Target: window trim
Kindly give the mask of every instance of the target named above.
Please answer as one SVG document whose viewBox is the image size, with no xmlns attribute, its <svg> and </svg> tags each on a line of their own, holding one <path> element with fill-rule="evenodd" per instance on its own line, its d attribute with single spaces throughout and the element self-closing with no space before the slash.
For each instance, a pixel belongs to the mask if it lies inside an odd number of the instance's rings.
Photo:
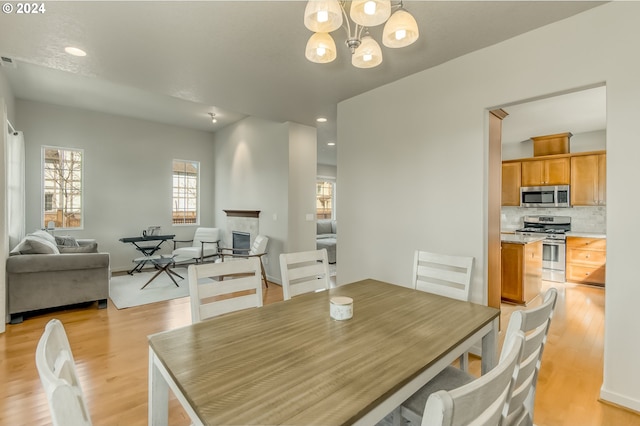
<svg viewBox="0 0 640 426">
<path fill-rule="evenodd" d="M 174 158 L 171 162 L 171 202 L 170 219 L 172 226 L 182 227 L 183 226 L 200 226 L 201 210 L 201 162 L 196 160 L 189 160 Z M 196 219 L 194 223 L 174 223 L 174 219 L 173 212 L 174 212 L 173 205 L 175 200 L 174 195 L 174 162 L 193 163 L 197 164 L 196 185 L 197 185 L 196 192 Z"/>
<path fill-rule="evenodd" d="M 48 226 L 45 222 L 46 207 L 45 200 L 45 154 L 46 150 L 72 151 L 79 152 L 81 156 L 80 178 L 81 190 L 79 197 L 80 197 L 80 226 L 76 227 L 55 227 L 56 230 L 60 230 L 77 231 L 84 230 L 85 226 L 85 176 L 84 169 L 86 159 L 84 149 L 82 148 L 65 147 L 49 145 L 41 145 L 41 165 L 40 169 L 41 175 L 40 183 L 41 187 L 40 194 L 40 205 L 41 203 L 40 214 L 41 218 L 40 223 L 44 229 Z"/>
</svg>

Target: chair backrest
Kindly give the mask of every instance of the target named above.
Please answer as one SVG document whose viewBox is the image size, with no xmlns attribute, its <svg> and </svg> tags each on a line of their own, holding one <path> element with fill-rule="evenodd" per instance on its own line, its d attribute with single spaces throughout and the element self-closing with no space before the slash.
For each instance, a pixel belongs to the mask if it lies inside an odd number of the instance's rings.
<svg viewBox="0 0 640 426">
<path fill-rule="evenodd" d="M 330 288 L 330 277 L 327 253 L 326 249 L 312 251 L 289 253 L 284 253 L 280 254 L 280 264 L 282 279 L 283 296 L 284 300 L 288 300 L 297 295 L 318 290 Z"/>
<path fill-rule="evenodd" d="M 545 294 L 542 304 L 534 309 L 514 311 L 511 315 L 504 339 L 519 331 L 525 332 L 525 340 L 522 358 L 519 367 L 519 371 L 510 406 L 510 411 L 504 424 L 509 425 L 533 424 L 533 412 L 536 386 L 543 352 L 554 311 L 557 298 L 557 292 L 556 288 L 550 288 Z"/>
<path fill-rule="evenodd" d="M 199 248 L 202 246 L 202 241 L 209 242 L 216 242 L 220 240 L 220 230 L 217 228 L 210 228 L 200 227 L 195 230 L 192 246 Z M 204 244 L 205 249 L 210 248 L 215 248 L 217 251 L 217 244 Z"/>
<path fill-rule="evenodd" d="M 439 254 L 416 250 L 414 257 L 413 284 L 414 288 L 423 291 L 464 301 L 469 301 L 470 283 L 474 257 L 455 256 Z"/>
<path fill-rule="evenodd" d="M 76 372 L 74 360 L 65 330 L 61 322 L 54 318 L 46 326 L 37 346 L 35 359 L 40 378 L 47 397 L 54 426 L 81 425 L 91 425 L 91 421 Z"/>
<path fill-rule="evenodd" d="M 191 303 L 192 322 L 196 323 L 208 318 L 244 309 L 255 307 L 261 307 L 263 303 L 260 259 L 256 257 L 229 262 L 212 263 L 189 265 L 188 270 L 189 287 Z"/>
<path fill-rule="evenodd" d="M 252 255 L 261 254 L 266 252 L 266 249 L 268 241 L 268 237 L 261 235 L 257 235 L 250 249 L 249 254 Z"/>
<path fill-rule="evenodd" d="M 524 340 L 524 333 L 520 331 L 506 338 L 500 361 L 497 366 L 490 371 L 464 386 L 448 391 L 441 390 L 430 395 L 426 404 L 422 422 L 422 426 L 444 426 L 481 425 L 492 426 L 499 425 L 509 409 L 509 403 L 518 372 L 518 362 L 521 357 Z"/>
</svg>

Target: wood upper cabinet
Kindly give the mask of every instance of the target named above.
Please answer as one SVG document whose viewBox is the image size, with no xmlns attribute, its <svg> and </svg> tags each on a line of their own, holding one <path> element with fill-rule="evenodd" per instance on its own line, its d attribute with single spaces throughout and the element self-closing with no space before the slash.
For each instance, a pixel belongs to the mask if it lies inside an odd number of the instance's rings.
<svg viewBox="0 0 640 426">
<path fill-rule="evenodd" d="M 570 183 L 571 176 L 570 171 L 571 164 L 570 157 L 562 157 L 558 158 L 536 160 L 522 161 L 522 186 L 560 185 L 566 185 Z"/>
<path fill-rule="evenodd" d="M 576 206 L 597 206 L 606 204 L 606 153 L 598 154 L 574 156 L 571 159 L 571 205 Z"/>
<path fill-rule="evenodd" d="M 521 169 L 521 161 L 515 162 L 506 162 L 502 163 L 502 187 L 501 206 L 519 206 L 520 204 Z"/>
<path fill-rule="evenodd" d="M 602 238 L 576 237 L 568 236 L 566 242 L 566 276 L 567 281 L 579 283 L 587 283 L 605 285 L 606 263 L 606 239 Z"/>
</svg>

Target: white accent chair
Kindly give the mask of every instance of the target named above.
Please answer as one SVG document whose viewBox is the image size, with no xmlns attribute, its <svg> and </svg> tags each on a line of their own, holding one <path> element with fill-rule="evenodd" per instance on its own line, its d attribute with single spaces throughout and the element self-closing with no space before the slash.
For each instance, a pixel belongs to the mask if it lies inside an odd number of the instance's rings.
<svg viewBox="0 0 640 426">
<path fill-rule="evenodd" d="M 192 240 L 174 240 L 174 249 L 172 253 L 176 259 L 194 259 L 196 263 L 203 263 L 207 259 L 217 257 L 218 253 L 220 237 L 220 232 L 218 228 L 212 228 L 198 227 L 195 232 Z M 191 243 L 192 246 L 178 247 L 178 243 Z"/>
<path fill-rule="evenodd" d="M 260 262 L 258 258 L 254 257 L 230 262 L 209 263 L 201 264 L 193 264 L 188 267 L 189 290 L 190 294 L 192 322 L 196 323 L 209 318 L 236 311 L 256 307 L 261 307 L 263 303 Z"/>
<path fill-rule="evenodd" d="M 471 276 L 474 258 L 472 257 L 446 255 L 417 250 L 414 255 L 413 286 L 418 290 L 451 298 L 463 301 L 469 301 Z M 466 351 L 460 358 L 460 368 L 464 371 L 468 371 L 468 354 Z"/>
<path fill-rule="evenodd" d="M 54 426 L 83 426 L 92 424 L 75 368 L 75 363 L 63 324 L 57 318 L 48 322 L 37 346 L 35 359 L 37 368 L 48 402 Z"/>
<path fill-rule="evenodd" d="M 262 259 L 263 256 L 267 254 L 266 250 L 269 239 L 268 237 L 261 235 L 257 235 L 249 249 L 227 248 L 219 248 L 220 261 L 223 262 L 230 259 L 239 258 L 245 258 L 255 257 L 259 258 L 262 276 L 266 288 L 268 288 L 268 283 Z"/>
<path fill-rule="evenodd" d="M 283 294 L 284 300 L 288 300 L 295 296 L 306 293 L 330 288 L 330 274 L 327 253 L 326 249 L 310 251 L 280 254 L 280 264 L 282 279 Z"/>
<path fill-rule="evenodd" d="M 511 315 L 505 336 L 505 342 L 512 336 L 522 332 L 525 337 L 522 354 L 518 364 L 518 372 L 509 406 L 501 425 L 512 426 L 533 425 L 533 410 L 537 380 L 543 351 L 546 341 L 557 298 L 557 291 L 554 287 L 545 292 L 542 304 L 538 307 L 527 310 L 514 311 Z M 449 366 L 400 406 L 400 415 L 414 425 L 421 424 L 420 412 L 430 394 L 438 390 L 449 390 L 473 382 L 476 378 L 456 368 Z M 503 346 L 502 353 L 506 352 Z"/>
<path fill-rule="evenodd" d="M 449 391 L 444 390 L 438 391 L 430 395 L 425 405 L 422 426 L 461 426 L 465 425 L 486 426 L 500 425 L 509 409 L 513 387 L 519 370 L 518 362 L 521 358 L 524 338 L 524 334 L 520 330 L 506 340 L 500 361 L 496 367 L 481 377 L 465 385 Z"/>
</svg>

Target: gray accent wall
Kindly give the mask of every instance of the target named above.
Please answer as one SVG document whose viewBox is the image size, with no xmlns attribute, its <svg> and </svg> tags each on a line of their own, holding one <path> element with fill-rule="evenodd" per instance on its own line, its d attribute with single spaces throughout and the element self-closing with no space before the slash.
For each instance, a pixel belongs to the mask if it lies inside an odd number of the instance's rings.
<svg viewBox="0 0 640 426">
<path fill-rule="evenodd" d="M 637 282 L 637 251 L 634 244 L 640 239 L 640 229 L 637 225 L 640 198 L 630 195 L 629 188 L 640 181 L 640 146 L 637 142 L 637 124 L 640 111 L 640 57 L 637 53 L 637 42 L 640 38 L 640 2 L 610 2 L 577 15 L 448 62 L 342 102 L 338 105 L 338 168 L 341 172 L 337 219 L 340 223 L 340 249 L 338 253 L 338 284 L 365 278 L 373 278 L 410 286 L 413 252 L 418 249 L 475 257 L 471 294 L 473 301 L 486 303 L 487 285 L 488 207 L 488 111 L 501 106 L 605 83 L 607 88 L 607 215 L 606 219 L 607 249 L 604 368 L 604 378 L 600 395 L 602 399 L 640 411 L 640 370 L 636 367 L 640 352 L 640 340 L 632 337 L 640 334 L 640 287 Z"/>
<path fill-rule="evenodd" d="M 150 226 L 160 225 L 164 234 L 176 234 L 176 238 L 191 239 L 197 225 L 175 226 L 171 224 L 172 176 L 172 159 L 195 160 L 200 161 L 200 226 L 214 226 L 213 202 L 214 158 L 213 134 L 141 120 L 78 109 L 17 99 L 16 126 L 24 132 L 26 155 L 26 227 L 27 234 L 41 228 L 41 146 L 46 145 L 84 149 L 84 226 L 82 230 L 55 232 L 80 238 L 96 238 L 100 251 L 110 252 L 112 272 L 132 269 L 132 259 L 141 255 L 132 245 L 119 242 L 119 238 L 140 235 L 142 230 Z M 169 254 L 173 247 L 172 242 L 164 242 L 160 254 Z"/>
</svg>

